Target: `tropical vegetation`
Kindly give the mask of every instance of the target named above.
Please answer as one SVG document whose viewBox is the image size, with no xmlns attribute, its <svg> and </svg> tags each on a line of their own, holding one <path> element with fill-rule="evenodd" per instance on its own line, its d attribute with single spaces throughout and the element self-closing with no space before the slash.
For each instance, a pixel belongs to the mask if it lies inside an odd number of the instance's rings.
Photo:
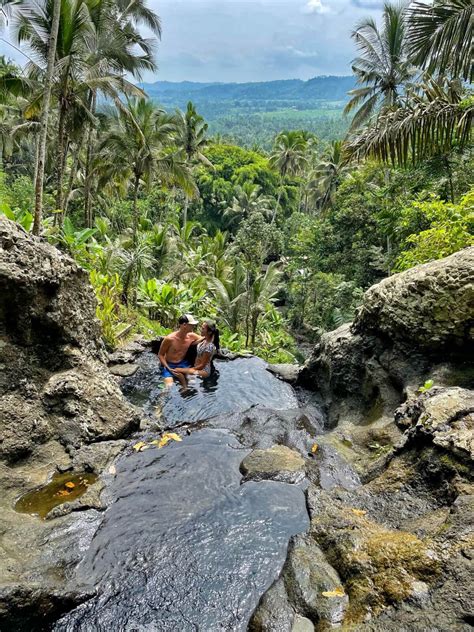
<svg viewBox="0 0 474 632">
<path fill-rule="evenodd" d="M 191 100 L 183 110 L 161 107 L 138 86 L 144 71 L 156 70 L 155 45 L 161 34 L 160 20 L 145 0 L 130 2 L 103 0 L 2 1 L 3 24 L 13 45 L 22 51 L 27 62 L 20 68 L 6 58 L 0 59 L 0 212 L 73 256 L 90 274 L 105 339 L 110 348 L 135 331 L 154 337 L 171 329 L 182 311 L 218 320 L 224 345 L 234 351 L 250 350 L 272 361 L 291 361 L 300 355 L 299 344 L 351 320 L 367 287 L 390 274 L 448 255 L 473 243 L 474 209 L 472 139 L 472 2 L 465 0 L 440 0 L 385 6 L 380 26 L 369 18 L 355 28 L 353 35 L 359 53 L 353 64 L 356 86 L 350 93 L 347 114 L 354 117 L 339 132 L 339 138 L 323 138 L 310 129 L 275 129 L 271 148 L 240 146 L 220 135 L 212 135 L 206 121 Z M 143 26 L 154 36 L 145 37 Z"/>
</svg>

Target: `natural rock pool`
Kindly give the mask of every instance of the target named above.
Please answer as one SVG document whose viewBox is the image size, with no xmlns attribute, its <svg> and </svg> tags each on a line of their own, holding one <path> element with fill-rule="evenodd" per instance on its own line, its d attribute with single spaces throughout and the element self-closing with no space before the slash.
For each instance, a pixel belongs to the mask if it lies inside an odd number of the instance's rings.
<svg viewBox="0 0 474 632">
<path fill-rule="evenodd" d="M 98 531 L 71 581 L 82 590 L 96 586 L 97 596 L 83 604 L 56 623 L 54 630 L 178 630 L 183 631 L 244 630 L 261 596 L 277 577 L 283 565 L 290 537 L 307 529 L 309 523 L 302 486 L 270 481 L 242 483 L 239 465 L 249 452 L 229 430 L 216 428 L 218 417 L 212 425 L 182 434 L 182 442 L 172 441 L 161 449 L 133 450 L 137 437 L 114 464 L 115 478 L 105 491 L 109 505 Z M 160 387 L 158 363 L 151 354 L 144 354 L 139 373 L 125 381 L 124 391 L 152 417 L 157 406 L 161 425 L 169 426 L 242 410 L 259 403 L 280 410 L 297 408 L 297 400 L 292 388 L 269 374 L 263 362 L 255 358 L 217 364 L 218 376 L 211 384 L 198 383 L 186 398 L 173 389 L 165 395 Z"/>
<path fill-rule="evenodd" d="M 140 371 L 132 377 L 123 380 L 122 390 L 132 403 L 142 407 L 146 414 L 161 421 L 162 425 L 171 427 L 182 422 L 203 420 L 227 413 L 243 411 L 254 405 L 260 404 L 275 410 L 293 409 L 298 407 L 298 401 L 294 391 L 289 385 L 277 379 L 265 369 L 266 363 L 257 357 L 249 358 L 239 358 L 229 362 L 225 361 L 215 361 L 215 371 L 208 379 L 190 378 L 189 391 L 184 394 L 179 393 L 177 387 L 165 392 L 161 376 L 161 370 L 154 354 L 147 352 L 140 359 Z"/>
</svg>

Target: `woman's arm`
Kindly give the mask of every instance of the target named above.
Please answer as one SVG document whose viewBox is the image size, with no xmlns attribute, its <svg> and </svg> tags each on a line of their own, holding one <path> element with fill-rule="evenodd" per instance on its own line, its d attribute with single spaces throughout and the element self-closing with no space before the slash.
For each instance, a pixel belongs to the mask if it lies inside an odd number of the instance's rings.
<svg viewBox="0 0 474 632">
<path fill-rule="evenodd" d="M 178 368 L 170 369 L 171 373 L 192 374 L 196 371 L 199 371 L 203 369 L 210 363 L 211 357 L 211 353 L 205 351 L 200 357 L 198 362 L 191 368 Z"/>
<path fill-rule="evenodd" d="M 199 357 L 199 361 L 197 360 L 193 368 L 196 370 L 201 370 L 203 369 L 210 363 L 211 359 L 211 353 L 207 352 L 205 352 Z"/>
</svg>

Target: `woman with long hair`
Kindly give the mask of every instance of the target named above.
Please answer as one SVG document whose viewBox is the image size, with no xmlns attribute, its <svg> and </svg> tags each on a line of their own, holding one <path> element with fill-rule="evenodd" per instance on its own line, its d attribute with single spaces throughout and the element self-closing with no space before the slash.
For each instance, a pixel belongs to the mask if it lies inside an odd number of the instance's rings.
<svg viewBox="0 0 474 632">
<path fill-rule="evenodd" d="M 201 330 L 201 336 L 204 338 L 197 345 L 196 352 L 196 359 L 193 367 L 189 368 L 176 368 L 171 371 L 178 379 L 182 387 L 186 388 L 187 384 L 186 375 L 196 375 L 202 378 L 206 378 L 210 376 L 212 369 L 212 359 L 219 350 L 219 331 L 214 321 L 207 320 L 202 323 Z"/>
</svg>

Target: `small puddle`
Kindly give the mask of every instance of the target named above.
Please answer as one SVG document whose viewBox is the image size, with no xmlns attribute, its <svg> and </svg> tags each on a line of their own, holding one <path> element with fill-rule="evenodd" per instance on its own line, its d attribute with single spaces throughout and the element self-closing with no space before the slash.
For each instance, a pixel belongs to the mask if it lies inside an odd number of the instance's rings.
<svg viewBox="0 0 474 632">
<path fill-rule="evenodd" d="M 52 481 L 25 494 L 19 498 L 15 505 L 16 512 L 38 515 L 42 520 L 55 507 L 64 503 L 77 499 L 85 493 L 90 485 L 94 483 L 98 478 L 95 474 L 83 472 L 75 473 L 68 472 L 62 474 L 56 473 L 53 477 Z"/>
</svg>

